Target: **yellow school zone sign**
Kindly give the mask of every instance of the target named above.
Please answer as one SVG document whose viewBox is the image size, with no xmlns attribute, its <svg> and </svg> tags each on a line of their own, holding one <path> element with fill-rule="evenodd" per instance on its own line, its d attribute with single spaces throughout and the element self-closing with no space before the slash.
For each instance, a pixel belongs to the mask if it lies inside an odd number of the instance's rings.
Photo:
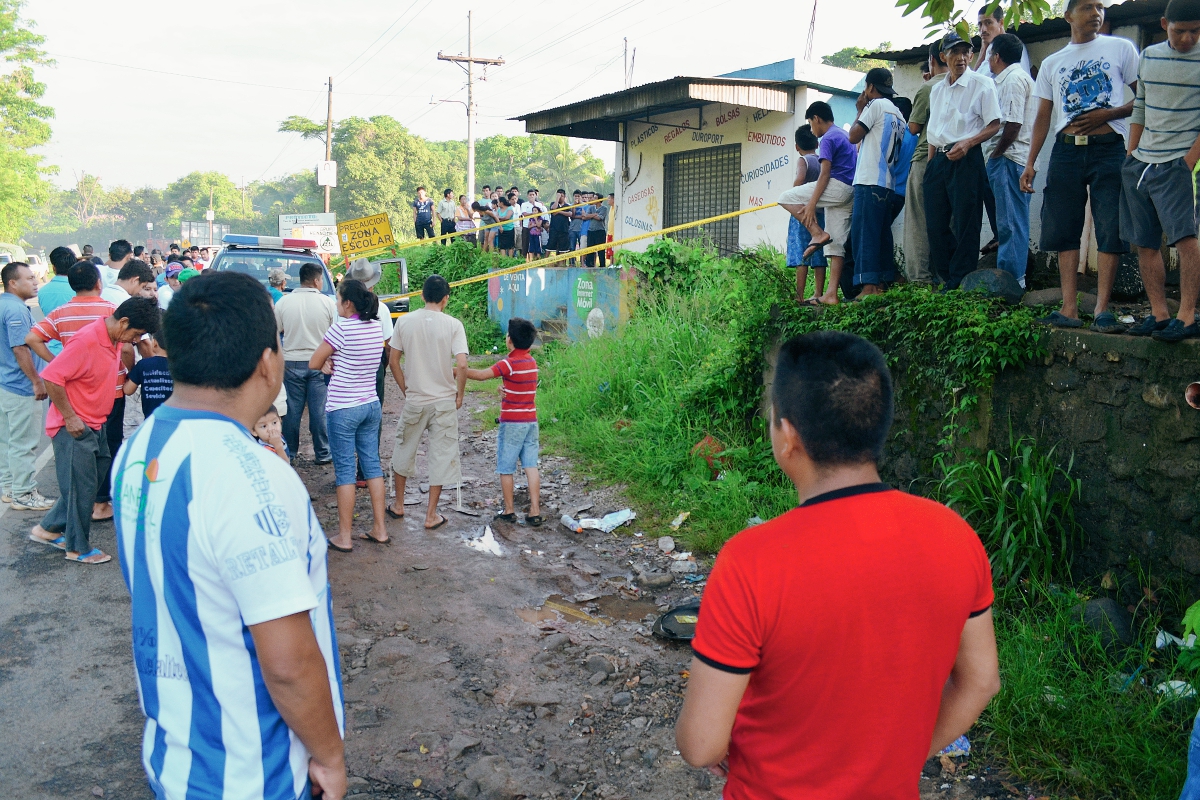
<svg viewBox="0 0 1200 800">
<path fill-rule="evenodd" d="M 353 257 L 369 255 L 392 245 L 395 241 L 387 214 L 383 213 L 337 223 L 337 230 L 341 253 L 347 260 Z"/>
</svg>

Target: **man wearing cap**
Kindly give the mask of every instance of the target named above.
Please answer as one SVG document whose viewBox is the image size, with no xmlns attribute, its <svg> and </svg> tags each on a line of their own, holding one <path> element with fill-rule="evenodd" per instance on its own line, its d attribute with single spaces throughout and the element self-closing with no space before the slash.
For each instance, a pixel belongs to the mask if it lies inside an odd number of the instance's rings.
<svg viewBox="0 0 1200 800">
<path fill-rule="evenodd" d="M 301 420 L 306 404 L 309 412 L 309 427 L 317 465 L 333 462 L 328 440 L 325 406 L 327 397 L 327 380 L 322 371 L 309 369 L 309 362 L 329 328 L 338 317 L 334 299 L 323 294 L 320 289 L 324 274 L 320 265 L 306 263 L 299 268 L 300 286 L 282 298 L 275 306 L 274 312 L 283 343 L 288 414 L 283 418 L 283 432 L 286 445 L 293 458 L 298 454 Z"/>
<path fill-rule="evenodd" d="M 183 268 L 179 262 L 173 262 L 166 265 L 164 272 L 164 282 L 162 286 L 158 288 L 158 304 L 160 309 L 165 311 L 168 307 L 174 294 L 179 288 L 181 283 L 180 278 Z"/>
<path fill-rule="evenodd" d="M 1064 328 L 1081 328 L 1077 298 L 1077 275 L 1086 209 L 1089 199 L 1098 248 L 1099 279 L 1092 331 L 1115 334 L 1125 330 L 1108 307 L 1120 257 L 1129 248 L 1120 237 L 1119 213 L 1122 189 L 1121 169 L 1125 156 L 1124 138 L 1133 109 L 1133 96 L 1125 103 L 1125 86 L 1136 90 L 1139 59 L 1136 49 L 1127 39 L 1100 34 L 1106 16 L 1103 0 L 1068 0 L 1064 16 L 1071 28 L 1071 41 L 1062 49 L 1044 59 L 1033 91 L 1038 103 L 1027 164 L 1021 176 L 1021 190 L 1033 194 L 1036 161 L 1049 132 L 1052 119 L 1057 119 L 1042 205 L 1040 250 L 1057 253 L 1063 299 L 1063 307 L 1038 322 Z"/>
<path fill-rule="evenodd" d="M 973 46 L 952 31 L 943 37 L 941 49 L 948 68 L 947 77 L 931 90 L 927 143 L 929 163 L 923 184 L 931 269 L 936 279 L 949 289 L 957 288 L 965 276 L 977 268 L 979 243 L 983 214 L 983 191 L 988 182 L 981 145 L 1000 129 L 1000 113 L 994 81 L 968 69 Z"/>
<path fill-rule="evenodd" d="M 854 198 L 851 219 L 851 239 L 854 257 L 854 284 L 861 287 L 860 295 L 880 294 L 884 284 L 895 280 L 891 211 L 895 186 L 891 166 L 899 156 L 903 143 L 905 124 L 903 116 L 891 99 L 895 96 L 892 73 L 887 69 L 876 67 L 867 72 L 864 90 L 857 100 L 858 116 L 848 133 L 851 144 L 860 145 L 853 185 Z"/>
</svg>

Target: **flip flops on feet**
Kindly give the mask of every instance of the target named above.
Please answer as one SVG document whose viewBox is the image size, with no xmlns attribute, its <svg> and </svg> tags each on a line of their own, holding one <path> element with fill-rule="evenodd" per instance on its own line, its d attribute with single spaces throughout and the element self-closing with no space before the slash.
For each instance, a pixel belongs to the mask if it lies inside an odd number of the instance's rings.
<svg viewBox="0 0 1200 800">
<path fill-rule="evenodd" d="M 803 258 L 807 259 L 814 253 L 830 243 L 833 238 L 827 234 L 825 238 L 820 241 L 813 239 L 810 244 L 803 253 Z"/>
<path fill-rule="evenodd" d="M 393 519 L 403 519 L 405 515 L 402 513 L 398 514 L 392 510 L 390 506 L 385 507 L 385 512 L 387 516 Z"/>
<path fill-rule="evenodd" d="M 383 539 L 378 539 L 368 534 L 365 533 L 360 535 L 356 538 L 371 542 L 375 544 L 390 546 L 392 542 L 391 538 Z"/>
<path fill-rule="evenodd" d="M 111 556 L 96 548 L 94 548 L 86 553 L 82 553 L 77 555 L 72 555 L 68 553 L 65 557 L 66 560 L 87 565 L 97 565 L 106 563 L 112 560 Z"/>
<path fill-rule="evenodd" d="M 439 516 L 439 521 L 435 524 L 431 526 L 427 525 L 425 526 L 426 530 L 435 530 L 447 524 L 448 520 L 443 516 Z"/>
<path fill-rule="evenodd" d="M 331 539 L 327 539 L 327 545 L 329 548 L 342 553 L 348 553 L 353 552 L 353 547 L 343 547 L 337 544 Z"/>
<path fill-rule="evenodd" d="M 27 537 L 31 541 L 47 545 L 65 551 L 66 549 L 65 540 L 65 536 L 60 535 L 52 539 L 43 538 L 32 533 Z"/>
</svg>

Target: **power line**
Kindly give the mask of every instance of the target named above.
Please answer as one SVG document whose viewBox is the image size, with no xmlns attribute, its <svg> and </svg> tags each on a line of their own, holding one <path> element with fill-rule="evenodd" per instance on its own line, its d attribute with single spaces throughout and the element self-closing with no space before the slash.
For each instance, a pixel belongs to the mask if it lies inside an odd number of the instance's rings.
<svg viewBox="0 0 1200 800">
<path fill-rule="evenodd" d="M 390 38 L 387 42 L 361 63 L 352 71 L 341 80 L 347 81 L 356 74 L 359 70 L 387 48 L 402 32 L 426 10 L 433 0 L 428 0 L 423 7 Z M 420 0 L 414 0 L 413 6 Z"/>
<path fill-rule="evenodd" d="M 181 73 L 91 59 L 68 55 L 49 53 L 53 58 L 62 58 L 111 67 L 176 77 L 243 86 L 287 91 L 325 93 L 325 88 L 313 89 L 272 85 Z M 367 93 L 345 92 L 351 94 L 363 96 L 384 97 L 394 98 L 415 97 L 420 95 L 404 95 L 385 93 Z"/>
<path fill-rule="evenodd" d="M 386 28 L 385 28 L 373 42 L 365 48 L 353 59 L 337 73 L 332 77 L 338 78 L 373 47 L 377 43 L 398 23 L 419 0 L 415 0 L 412 4 Z"/>
</svg>

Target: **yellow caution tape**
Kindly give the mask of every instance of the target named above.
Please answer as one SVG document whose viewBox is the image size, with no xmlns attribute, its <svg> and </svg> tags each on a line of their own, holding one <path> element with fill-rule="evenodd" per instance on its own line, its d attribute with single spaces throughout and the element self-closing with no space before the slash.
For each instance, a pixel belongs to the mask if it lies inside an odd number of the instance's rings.
<svg viewBox="0 0 1200 800">
<path fill-rule="evenodd" d="M 765 204 L 641 234 L 610 242 L 563 253 L 547 258 L 463 279 L 449 283 L 450 288 L 478 282 L 531 269 L 542 268 L 555 263 L 622 246 L 645 239 L 662 236 L 679 231 L 775 207 L 779 204 L 774 202 Z M 420 290 L 402 294 L 380 296 L 381 301 L 388 301 L 419 296 Z"/>
</svg>

